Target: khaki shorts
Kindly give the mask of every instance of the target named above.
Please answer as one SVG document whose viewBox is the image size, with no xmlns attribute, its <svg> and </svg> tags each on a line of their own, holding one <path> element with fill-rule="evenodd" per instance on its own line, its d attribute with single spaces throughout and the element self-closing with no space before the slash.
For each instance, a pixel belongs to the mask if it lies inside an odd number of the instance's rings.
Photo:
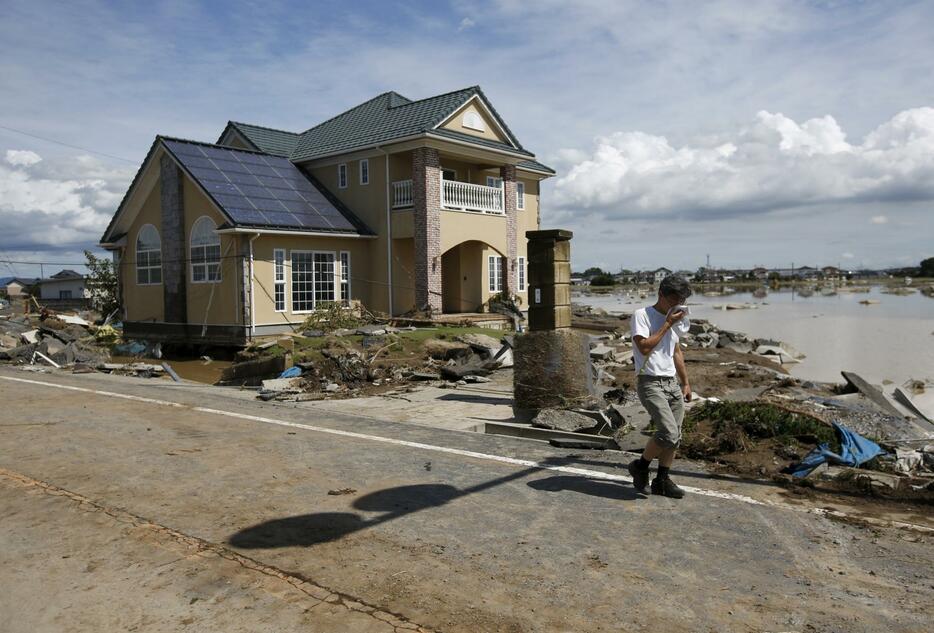
<svg viewBox="0 0 934 633">
<path fill-rule="evenodd" d="M 675 377 L 642 375 L 638 377 L 637 391 L 640 402 L 649 414 L 657 429 L 654 438 L 659 445 L 670 448 L 674 448 L 678 446 L 681 440 L 682 425 L 685 412 L 683 396 L 679 383 Z"/>
</svg>

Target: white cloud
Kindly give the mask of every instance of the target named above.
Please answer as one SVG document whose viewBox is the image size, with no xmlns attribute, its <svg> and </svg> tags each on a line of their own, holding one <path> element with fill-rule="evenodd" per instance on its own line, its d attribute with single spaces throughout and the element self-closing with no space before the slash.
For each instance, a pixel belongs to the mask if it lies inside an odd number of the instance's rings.
<svg viewBox="0 0 934 633">
<path fill-rule="evenodd" d="M 41 156 L 31 151 L 7 150 L 7 165 L 0 164 L 0 250 L 19 251 L 40 248 L 56 248 L 69 245 L 96 243 L 121 199 L 132 175 L 132 170 L 110 168 L 90 156 L 43 161 Z"/>
<path fill-rule="evenodd" d="M 917 200 L 934 200 L 934 108 L 924 107 L 903 111 L 868 134 L 860 144 L 850 144 L 836 120 L 830 115 L 799 123 L 781 114 L 759 112 L 754 123 L 727 136 L 675 147 L 666 137 L 637 132 L 617 132 L 598 138 L 584 159 L 573 162 L 555 184 L 555 202 L 561 209 L 589 210 L 608 218 L 673 215 L 702 219 L 727 215 L 760 213 L 824 203 Z M 579 151 L 564 151 L 560 157 L 580 158 Z"/>
<path fill-rule="evenodd" d="M 845 252 L 841 254 L 841 257 L 845 259 L 855 259 L 855 255 L 849 252 Z"/>
<path fill-rule="evenodd" d="M 475 25 L 475 21 L 468 17 L 464 17 L 459 24 L 458 31 L 463 31 L 469 29 Z"/>
<path fill-rule="evenodd" d="M 34 152 L 27 150 L 7 150 L 5 154 L 6 160 L 10 165 L 17 166 L 27 166 L 35 164 L 41 161 L 42 159 L 39 155 Z"/>
<path fill-rule="evenodd" d="M 871 223 L 873 224 L 880 225 L 888 223 L 889 219 L 886 215 L 876 215 L 871 218 Z"/>
</svg>

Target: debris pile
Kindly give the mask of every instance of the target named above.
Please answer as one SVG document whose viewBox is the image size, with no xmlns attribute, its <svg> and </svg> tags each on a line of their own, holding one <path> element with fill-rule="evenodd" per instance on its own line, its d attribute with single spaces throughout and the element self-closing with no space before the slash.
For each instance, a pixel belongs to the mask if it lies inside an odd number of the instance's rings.
<svg viewBox="0 0 934 633">
<path fill-rule="evenodd" d="M 95 336 L 97 329 L 90 320 L 78 315 L 60 314 L 45 310 L 40 315 L 0 315 L 0 360 L 17 364 L 38 364 L 54 367 L 95 366 L 109 359 L 109 352 L 97 343 Z"/>
<path fill-rule="evenodd" d="M 430 383 L 442 387 L 454 387 L 471 383 L 489 382 L 488 375 L 494 370 L 513 367 L 512 336 L 496 339 L 489 335 L 456 328 L 446 328 L 432 337 L 432 329 L 402 328 L 371 324 L 352 329 L 338 328 L 328 332 L 304 332 L 307 336 L 271 342 L 249 348 L 237 356 L 238 361 L 224 372 L 222 384 L 257 385 L 261 387 L 258 397 L 265 400 L 285 400 L 294 401 L 363 396 L 400 389 L 411 390 L 410 383 Z"/>
</svg>

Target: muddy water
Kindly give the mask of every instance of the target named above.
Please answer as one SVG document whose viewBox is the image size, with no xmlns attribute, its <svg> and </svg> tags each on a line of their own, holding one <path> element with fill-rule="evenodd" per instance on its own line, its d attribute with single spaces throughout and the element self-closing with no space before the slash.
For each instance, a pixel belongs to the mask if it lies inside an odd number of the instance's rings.
<svg viewBox="0 0 934 633">
<path fill-rule="evenodd" d="M 692 316 L 710 320 L 720 328 L 744 332 L 752 337 L 777 339 L 787 342 L 808 356 L 801 364 L 790 366 L 792 375 L 807 379 L 840 382 L 840 370 L 853 371 L 878 384 L 889 379 L 899 385 L 910 378 L 934 378 L 934 300 L 918 293 L 906 296 L 884 294 L 875 286 L 869 293 L 840 293 L 831 296 L 813 295 L 805 298 L 789 290 L 773 292 L 762 298 L 755 298 L 748 292 L 713 297 L 696 295 L 690 301 Z M 590 305 L 614 312 L 631 312 L 637 308 L 652 303 L 652 299 L 623 293 L 615 295 L 574 296 L 573 301 Z M 750 310 L 720 310 L 716 306 L 728 303 L 753 303 L 759 308 Z M 880 302 L 873 305 L 863 305 L 858 302 L 868 299 Z"/>
<path fill-rule="evenodd" d="M 183 379 L 209 384 L 213 384 L 218 381 L 223 370 L 231 365 L 232 361 L 214 360 L 207 362 L 199 358 L 195 359 L 186 358 L 182 359 L 164 358 L 160 359 L 123 356 L 113 356 L 111 362 L 118 363 L 127 363 L 140 362 L 160 365 L 164 362 L 169 364 L 174 371 Z"/>
</svg>

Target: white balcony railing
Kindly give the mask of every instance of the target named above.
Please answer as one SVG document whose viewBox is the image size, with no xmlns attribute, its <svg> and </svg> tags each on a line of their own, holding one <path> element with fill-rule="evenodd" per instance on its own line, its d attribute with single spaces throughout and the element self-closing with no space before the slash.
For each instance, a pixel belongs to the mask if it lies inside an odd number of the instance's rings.
<svg viewBox="0 0 934 633">
<path fill-rule="evenodd" d="M 504 214 L 504 192 L 503 187 L 491 187 L 450 180 L 442 180 L 442 208 L 498 215 Z"/>
<path fill-rule="evenodd" d="M 441 195 L 441 208 L 447 209 L 498 215 L 504 215 L 504 187 L 492 187 L 450 180 L 442 180 Z M 413 206 L 413 180 L 393 181 L 392 208 L 404 208 Z"/>
<path fill-rule="evenodd" d="M 413 206 L 413 182 L 410 178 L 409 180 L 398 181 L 392 182 L 393 193 L 392 204 L 392 208 L 403 208 Z"/>
</svg>

